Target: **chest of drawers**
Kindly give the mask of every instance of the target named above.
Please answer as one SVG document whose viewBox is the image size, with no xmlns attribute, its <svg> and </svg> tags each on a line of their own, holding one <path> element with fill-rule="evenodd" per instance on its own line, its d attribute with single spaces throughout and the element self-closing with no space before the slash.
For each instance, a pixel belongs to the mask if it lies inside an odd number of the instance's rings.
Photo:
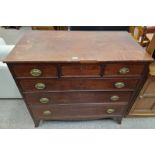
<svg viewBox="0 0 155 155">
<path fill-rule="evenodd" d="M 152 58 L 125 32 L 49 32 L 43 31 L 41 32 L 31 32 L 26 34 L 19 42 L 8 57 L 5 60 L 13 76 L 24 99 L 28 109 L 34 121 L 36 127 L 39 125 L 40 120 L 83 120 L 94 119 L 111 118 L 115 120 L 119 123 L 121 123 L 122 118 L 128 113 L 146 78 L 148 73 L 148 65 Z"/>
</svg>

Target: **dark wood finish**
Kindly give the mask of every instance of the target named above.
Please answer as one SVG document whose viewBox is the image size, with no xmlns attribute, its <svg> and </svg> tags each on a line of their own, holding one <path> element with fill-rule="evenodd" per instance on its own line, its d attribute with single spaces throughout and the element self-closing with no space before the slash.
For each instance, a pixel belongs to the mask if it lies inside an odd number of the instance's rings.
<svg viewBox="0 0 155 155">
<path fill-rule="evenodd" d="M 132 107 L 135 101 L 141 90 L 142 89 L 145 82 L 147 78 L 149 71 L 148 67 L 149 65 L 150 64 L 145 62 L 144 65 L 145 63 L 144 71 L 142 75 L 141 74 L 141 79 L 138 84 L 137 87 L 136 91 L 134 92 L 130 100 L 130 104 L 128 104 L 128 109 L 127 107 L 126 116 L 128 114 Z"/>
<path fill-rule="evenodd" d="M 113 117 L 113 120 L 117 122 L 119 124 L 123 123 L 122 122 L 122 117 Z"/>
<path fill-rule="evenodd" d="M 109 63 L 105 65 L 104 71 L 104 75 L 111 75 L 109 76 L 114 75 L 121 75 L 119 72 L 120 69 L 124 67 L 128 68 L 129 70 L 129 72 L 125 74 L 123 74 L 123 76 L 127 76 L 132 75 L 130 76 L 138 75 L 140 76 L 144 70 L 144 64 L 142 63 L 138 63 L 134 62 L 136 63 Z"/>
<path fill-rule="evenodd" d="M 132 61 L 152 61 L 152 60 L 149 54 L 145 52 L 145 50 L 136 43 L 132 37 L 126 32 L 82 32 L 50 31 L 33 31 L 31 32 L 25 33 L 24 37 L 18 42 L 18 44 L 8 56 L 5 60 L 5 62 L 10 63 L 17 62 L 15 63 L 32 62 L 34 63 L 39 62 L 86 62 L 107 62 Z M 74 59 L 76 57 L 79 59 Z"/>
<path fill-rule="evenodd" d="M 7 64 L 10 71 L 13 77 L 13 78 L 19 89 L 19 91 L 23 98 L 24 98 L 24 94 L 23 93 L 20 85 L 19 82 L 16 77 L 13 71 L 13 69 L 12 64 Z M 31 109 L 30 108 L 30 107 L 26 101 L 25 99 L 25 103 L 28 110 L 34 123 L 35 127 L 38 127 L 40 123 L 40 119 L 36 118 L 33 114 Z"/>
<path fill-rule="evenodd" d="M 121 124 L 122 119 L 131 108 L 145 81 L 148 71 L 148 65 L 152 58 L 137 44 L 134 41 L 127 33 L 119 32 L 48 32 L 41 31 L 43 32 L 35 32 L 27 33 L 16 46 L 6 59 L 4 62 L 7 62 L 10 70 L 16 82 L 25 101 L 27 107 L 31 115 L 36 127 L 39 125 L 40 120 L 74 120 L 111 118 Z M 35 68 L 42 71 L 41 75 L 37 77 L 30 76 L 30 71 Z M 119 70 L 123 67 L 129 68 L 130 72 L 120 75 Z M 125 87 L 121 88 L 115 88 L 115 82 L 124 82 Z M 41 83 L 45 84 L 45 89 L 38 90 L 35 86 L 37 83 Z M 49 102 L 46 104 L 40 103 L 40 98 L 48 98 Z M 115 95 L 120 97 L 118 101 L 112 101 L 110 98 Z M 109 113 L 106 112 L 109 108 Z"/>
<path fill-rule="evenodd" d="M 31 70 L 34 69 L 38 69 L 42 71 L 42 74 L 38 77 L 55 77 L 59 76 L 57 74 L 57 66 L 52 64 L 13 64 L 12 66 L 14 73 L 16 77 L 23 77 L 21 78 L 25 77 L 25 78 L 29 77 L 33 77 L 30 73 Z"/>
<path fill-rule="evenodd" d="M 92 119 L 101 118 L 118 116 L 122 115 L 125 109 L 125 105 L 117 104 L 118 105 L 112 104 L 94 104 L 96 103 L 88 105 L 89 104 L 83 104 L 75 105 L 77 104 L 68 105 L 70 104 L 60 105 L 55 105 L 55 104 L 46 106 L 48 105 L 31 106 L 33 113 L 36 117 L 42 119 L 59 120 L 79 120 L 91 118 Z M 47 110 L 51 111 L 51 114 L 49 115 L 44 115 L 43 112 L 45 111 Z M 112 113 L 107 113 L 108 108 L 109 109 L 114 109 L 116 110 Z"/>
<path fill-rule="evenodd" d="M 83 76 L 88 77 L 93 77 L 98 76 L 99 78 L 100 74 L 100 65 L 98 64 L 99 65 L 95 64 L 63 64 L 61 68 L 62 72 L 62 75 L 60 76 L 67 77 L 79 77 Z"/>
<path fill-rule="evenodd" d="M 48 79 L 20 79 L 19 82 L 24 92 L 33 91 L 39 92 L 42 91 L 53 91 L 72 90 L 108 90 L 114 90 L 112 91 L 119 90 L 126 90 L 130 91 L 135 89 L 137 85 L 138 81 L 138 79 L 125 79 L 120 78 L 104 79 L 97 79 L 99 78 L 91 79 L 84 78 L 82 79 L 77 78 L 75 79 L 52 79 L 54 80 Z M 36 89 L 35 86 L 37 83 L 41 83 L 45 84 L 45 89 L 41 90 Z M 123 82 L 125 85 L 125 87 L 121 88 L 116 88 L 114 84 L 117 82 Z"/>
<path fill-rule="evenodd" d="M 90 92 L 91 91 L 87 92 L 53 92 L 47 93 L 49 92 L 37 93 L 28 93 L 24 94 L 25 96 L 26 101 L 27 99 L 28 104 L 34 105 L 59 104 L 71 104 L 88 103 L 104 103 L 109 102 L 110 104 L 115 102 L 127 104 L 130 97 L 132 93 L 133 92 L 112 92 L 96 91 Z M 40 99 L 43 98 L 48 98 L 49 100 L 49 102 L 47 103 L 40 103 Z M 119 96 L 119 97 L 118 101 L 113 101 L 112 102 L 111 97 L 115 95 L 115 96 Z"/>
</svg>

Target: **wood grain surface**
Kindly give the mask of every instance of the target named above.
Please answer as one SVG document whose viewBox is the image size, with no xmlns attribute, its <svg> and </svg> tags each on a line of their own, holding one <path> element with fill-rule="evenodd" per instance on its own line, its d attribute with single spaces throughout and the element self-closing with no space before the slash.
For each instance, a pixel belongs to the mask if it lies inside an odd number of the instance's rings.
<svg viewBox="0 0 155 155">
<path fill-rule="evenodd" d="M 18 42 L 16 46 L 6 59 L 3 61 L 8 63 L 15 62 L 34 62 L 32 63 L 39 62 L 82 62 L 95 62 L 118 61 L 151 61 L 152 59 L 148 53 L 146 53 L 144 49 L 139 45 L 134 40 L 129 33 L 125 32 L 79 32 L 73 31 L 75 32 L 69 31 L 41 31 L 37 32 L 33 31 L 25 34 L 22 39 Z"/>
<path fill-rule="evenodd" d="M 84 78 L 86 79 L 52 79 L 54 80 L 48 79 L 20 79 L 19 82 L 24 92 L 29 92 L 29 91 L 33 92 L 52 91 L 62 91 L 85 90 L 110 90 L 119 91 L 121 90 L 128 91 L 126 90 L 130 91 L 134 90 L 137 86 L 139 79 L 129 79 L 115 78 L 103 79 L 105 80 L 98 78 L 90 79 Z M 37 83 L 41 83 L 45 84 L 45 89 L 41 90 L 36 89 L 35 86 Z M 122 88 L 116 88 L 114 84 L 118 82 L 122 82 L 126 85 Z"/>
<path fill-rule="evenodd" d="M 83 92 L 51 92 L 27 93 L 24 94 L 25 97 L 28 102 L 28 104 L 32 105 L 36 105 L 59 104 L 71 104 L 88 103 L 104 103 L 109 102 L 109 104 L 119 102 L 123 102 L 126 104 L 127 104 L 129 99 L 131 96 L 132 92 L 114 92 L 96 91 L 87 91 Z M 42 98 L 48 98 L 49 102 L 47 103 L 41 103 L 40 100 Z M 112 101 L 111 98 L 113 96 L 117 96 L 120 98 L 116 101 Z"/>
<path fill-rule="evenodd" d="M 68 105 L 70 104 L 64 105 L 45 105 L 35 106 L 31 106 L 31 108 L 33 111 L 34 116 L 41 119 L 60 120 L 76 120 L 87 119 L 91 118 L 92 119 L 110 117 L 121 116 L 123 113 L 125 109 L 126 105 L 116 104 L 99 104 L 95 103 L 90 105 L 85 104 L 75 105 L 77 104 Z M 51 115 L 43 115 L 43 112 L 47 110 L 51 112 Z M 107 113 L 108 108 L 109 109 L 114 109 L 116 110 L 112 113 Z"/>
<path fill-rule="evenodd" d="M 111 118 L 120 123 L 123 117 L 127 115 L 140 91 L 148 75 L 148 64 L 153 60 L 149 54 L 141 47 L 134 40 L 127 32 L 96 32 L 46 31 L 34 31 L 25 34 L 25 36 L 21 39 L 13 50 L 5 60 L 21 93 L 25 101 L 27 107 L 31 115 L 36 127 L 39 125 L 40 120 L 74 120 Z M 113 95 L 119 96 L 119 100 L 116 101 L 110 100 Z M 49 102 L 47 104 L 43 104 L 43 99 Z M 151 86 L 148 90 L 152 90 Z M 153 103 L 152 109 L 154 109 L 154 105 Z M 37 77 L 35 74 L 38 73 Z"/>
</svg>

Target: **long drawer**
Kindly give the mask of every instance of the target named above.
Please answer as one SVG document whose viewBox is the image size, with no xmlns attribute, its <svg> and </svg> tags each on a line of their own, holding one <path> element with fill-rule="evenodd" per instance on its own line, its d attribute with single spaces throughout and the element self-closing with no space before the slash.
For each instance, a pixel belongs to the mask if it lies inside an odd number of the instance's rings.
<svg viewBox="0 0 155 155">
<path fill-rule="evenodd" d="M 44 105 L 49 104 L 71 104 L 88 103 L 102 103 L 109 102 L 110 104 L 114 102 L 122 102 L 126 104 L 127 104 L 132 93 L 133 92 L 105 92 L 99 91 L 101 92 L 94 91 L 92 92 L 53 92 L 47 93 L 49 92 L 30 93 L 26 93 L 25 96 L 26 99 L 28 104 L 34 105 L 38 105 L 40 104 Z"/>
<path fill-rule="evenodd" d="M 84 104 L 76 105 L 78 104 L 70 105 L 54 105 L 56 104 L 50 105 L 31 106 L 30 105 L 33 115 L 34 113 L 34 116 L 41 119 L 60 120 L 70 119 L 73 120 L 93 118 L 102 118 L 106 117 L 119 116 L 123 115 L 123 113 L 126 107 L 126 105 L 121 105 L 110 104 L 112 105 L 106 104 L 99 104 L 93 103 L 95 104 Z"/>
<path fill-rule="evenodd" d="M 43 91 L 43 90 L 47 91 L 51 91 L 70 90 L 105 90 L 109 89 L 116 90 L 133 90 L 136 88 L 138 81 L 138 79 L 126 79 L 120 78 L 110 79 L 88 79 L 84 78 L 86 79 L 20 79 L 19 82 L 24 92 L 31 91 Z"/>
</svg>

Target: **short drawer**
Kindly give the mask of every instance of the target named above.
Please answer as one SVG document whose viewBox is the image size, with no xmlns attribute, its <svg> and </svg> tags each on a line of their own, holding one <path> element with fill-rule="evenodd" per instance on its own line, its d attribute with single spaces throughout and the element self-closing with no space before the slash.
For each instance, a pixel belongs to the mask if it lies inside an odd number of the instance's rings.
<svg viewBox="0 0 155 155">
<path fill-rule="evenodd" d="M 138 79 L 122 79 L 116 78 L 114 79 L 20 79 L 19 82 L 23 90 L 23 91 L 27 92 L 28 91 L 52 91 L 73 90 L 108 90 L 106 89 L 113 90 L 133 90 L 135 89 L 137 85 Z"/>
<path fill-rule="evenodd" d="M 125 76 L 132 75 L 141 75 L 144 69 L 144 65 L 143 63 L 139 63 L 133 62 L 135 63 L 109 63 L 105 64 L 104 73 L 104 75 L 124 75 L 122 76 L 127 75 Z"/>
<path fill-rule="evenodd" d="M 39 63 L 41 64 L 13 64 L 12 67 L 14 73 L 16 77 L 57 77 L 57 70 L 56 65 L 52 64 L 43 64 Z"/>
<path fill-rule="evenodd" d="M 61 76 L 66 77 L 99 77 L 100 75 L 100 65 L 98 64 L 65 64 L 61 65 Z"/>
<path fill-rule="evenodd" d="M 40 93 L 42 92 L 36 93 L 26 93 L 25 96 L 26 99 L 28 104 L 34 105 L 38 105 L 43 104 L 41 105 L 52 104 L 72 104 L 89 103 L 102 103 L 109 102 L 109 104 L 113 103 L 114 102 L 122 102 L 125 104 L 127 104 L 132 93 L 130 92 L 102 92 L 94 91 L 92 92 L 52 92 Z"/>
<path fill-rule="evenodd" d="M 73 105 L 46 105 L 34 106 L 30 106 L 33 114 L 34 114 L 34 116 L 39 118 L 42 119 L 65 120 L 69 119 L 70 120 L 74 120 L 92 118 L 102 118 L 106 117 L 119 116 L 123 115 L 124 112 L 126 107 L 125 105 L 119 105 L 111 104 L 113 105 L 99 104 L 83 104 L 79 105 L 75 104 Z"/>
</svg>

